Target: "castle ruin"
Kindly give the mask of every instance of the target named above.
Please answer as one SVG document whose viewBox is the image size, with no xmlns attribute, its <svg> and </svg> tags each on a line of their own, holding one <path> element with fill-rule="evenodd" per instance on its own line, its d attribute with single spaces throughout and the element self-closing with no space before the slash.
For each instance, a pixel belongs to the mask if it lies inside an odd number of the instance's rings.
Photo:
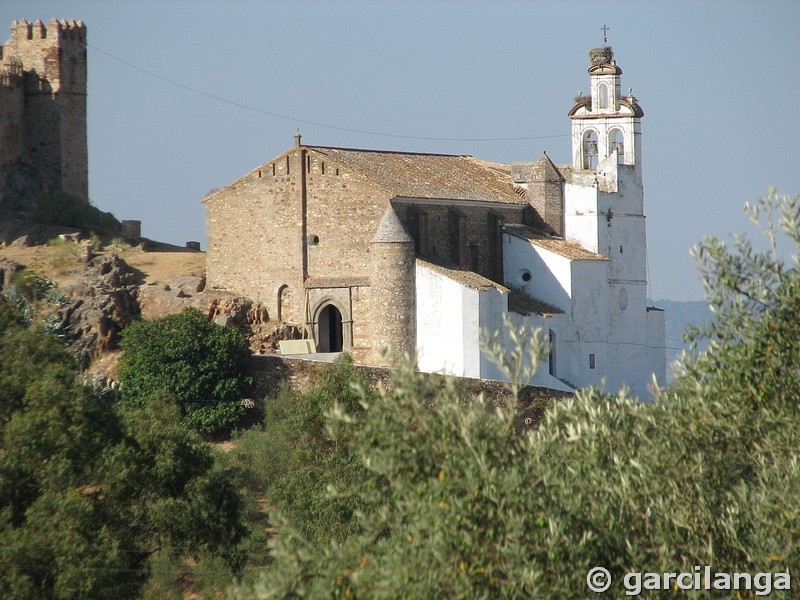
<svg viewBox="0 0 800 600">
<path fill-rule="evenodd" d="M 0 208 L 25 208 L 26 197 L 61 191 L 88 202 L 88 164 L 86 107 L 87 103 L 87 60 L 86 27 L 81 21 L 52 20 L 45 25 L 42 21 L 15 21 L 11 27 L 10 38 L 0 49 Z"/>
</svg>

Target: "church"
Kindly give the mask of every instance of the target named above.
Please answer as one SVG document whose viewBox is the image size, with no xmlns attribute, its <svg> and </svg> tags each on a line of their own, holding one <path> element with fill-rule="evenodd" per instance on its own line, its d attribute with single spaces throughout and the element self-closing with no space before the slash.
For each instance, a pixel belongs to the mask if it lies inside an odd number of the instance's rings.
<svg viewBox="0 0 800 600">
<path fill-rule="evenodd" d="M 555 165 L 545 153 L 537 161 L 506 164 L 483 161 L 471 156 L 384 151 L 304 145 L 298 133 L 291 148 L 204 199 L 207 225 L 207 286 L 251 297 L 265 304 L 272 319 L 298 325 L 314 343 L 317 352 L 349 352 L 358 364 L 391 365 L 391 352 L 413 354 L 421 371 L 500 380 L 503 376 L 481 351 L 480 338 L 495 331 L 506 340 L 505 323 L 542 330 L 551 346 L 531 384 L 566 391 L 597 384 L 611 393 L 625 385 L 644 400 L 653 379 L 663 386 L 666 375 L 664 311 L 649 304 L 647 293 L 647 256 L 641 157 L 641 108 L 633 94 L 621 94 L 621 71 L 609 46 L 590 49 L 590 94 L 577 96 L 571 110 L 572 165 Z"/>
</svg>

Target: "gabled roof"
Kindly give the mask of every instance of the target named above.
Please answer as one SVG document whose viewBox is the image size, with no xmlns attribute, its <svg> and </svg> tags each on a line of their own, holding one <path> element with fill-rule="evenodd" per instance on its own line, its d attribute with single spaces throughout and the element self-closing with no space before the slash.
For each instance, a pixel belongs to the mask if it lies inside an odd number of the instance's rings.
<svg viewBox="0 0 800 600">
<path fill-rule="evenodd" d="M 544 316 L 563 314 L 562 310 L 534 298 L 519 290 L 510 289 L 485 277 L 472 271 L 460 270 L 448 268 L 417 258 L 417 263 L 434 272 L 444 276 L 463 286 L 481 291 L 495 289 L 501 293 L 508 293 L 508 310 L 523 315 L 537 314 Z"/>
<path fill-rule="evenodd" d="M 525 205 L 526 201 L 515 192 L 508 176 L 496 168 L 489 167 L 487 163 L 466 155 L 454 155 L 383 151 L 314 146 L 303 146 L 308 150 L 318 154 L 350 170 L 398 198 L 467 200 L 519 205 Z"/>
<path fill-rule="evenodd" d="M 472 271 L 453 269 L 434 264 L 417 257 L 416 262 L 429 270 L 444 276 L 464 286 L 481 291 L 485 291 L 493 288 L 502 293 L 508 293 L 509 289 L 479 274 Z"/>
</svg>

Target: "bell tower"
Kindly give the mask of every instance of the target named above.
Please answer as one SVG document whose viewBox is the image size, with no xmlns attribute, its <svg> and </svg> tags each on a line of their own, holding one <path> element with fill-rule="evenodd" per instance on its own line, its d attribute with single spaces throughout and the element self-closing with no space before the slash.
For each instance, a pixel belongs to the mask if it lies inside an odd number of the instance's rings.
<svg viewBox="0 0 800 600">
<path fill-rule="evenodd" d="M 641 120 L 644 113 L 631 93 L 622 95 L 621 71 L 608 45 L 589 50 L 589 95 L 580 94 L 569 112 L 572 135 L 572 168 L 564 185 L 564 237 L 605 258 L 604 282 L 597 282 L 587 305 L 591 310 L 573 311 L 573 326 L 576 332 L 572 347 L 572 373 L 578 379 L 588 382 L 597 380 L 596 364 L 614 365 L 618 379 L 613 385 L 636 381 L 640 390 L 646 389 L 648 383 L 641 375 L 653 371 L 662 382 L 665 376 L 664 329 L 663 311 L 652 309 L 647 296 L 647 248 L 642 169 L 642 143 Z M 620 376 L 627 369 L 629 374 Z"/>
<path fill-rule="evenodd" d="M 646 234 L 641 159 L 641 119 L 644 113 L 632 95 L 621 96 L 621 68 L 617 66 L 611 47 L 603 46 L 589 50 L 590 95 L 579 95 L 569 114 L 572 126 L 573 171 L 571 179 L 565 186 L 565 237 L 579 243 L 585 248 L 605 256 L 609 261 L 609 280 L 615 286 L 624 286 L 628 295 L 635 289 L 641 290 L 641 301 L 644 306 L 646 282 Z"/>
<path fill-rule="evenodd" d="M 641 118 L 644 113 L 630 91 L 626 97 L 621 94 L 621 68 L 616 64 L 611 46 L 591 48 L 589 54 L 591 65 L 588 71 L 590 78 L 590 95 L 579 94 L 569 116 L 572 120 L 572 140 L 573 168 L 578 171 L 595 170 L 607 158 L 614 155 L 618 164 L 632 166 L 641 180 Z"/>
</svg>

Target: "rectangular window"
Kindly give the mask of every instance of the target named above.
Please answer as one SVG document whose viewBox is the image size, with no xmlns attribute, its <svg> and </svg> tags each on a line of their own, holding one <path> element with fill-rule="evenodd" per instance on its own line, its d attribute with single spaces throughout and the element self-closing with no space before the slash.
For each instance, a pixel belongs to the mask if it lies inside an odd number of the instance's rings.
<svg viewBox="0 0 800 600">
<path fill-rule="evenodd" d="M 479 259 L 478 244 L 471 244 L 469 247 L 470 270 L 474 272 L 478 272 Z"/>
<path fill-rule="evenodd" d="M 458 211 L 451 209 L 448 212 L 448 237 L 449 257 L 450 261 L 457 267 L 461 267 L 461 236 L 462 218 Z"/>
<path fill-rule="evenodd" d="M 409 229 L 415 243 L 415 250 L 418 255 L 424 256 L 428 254 L 427 239 L 428 229 L 427 214 L 423 211 L 409 207 L 408 213 Z"/>
<path fill-rule="evenodd" d="M 596 363 L 595 354 L 590 354 L 589 357 L 589 368 L 593 370 L 596 366 Z"/>
</svg>

